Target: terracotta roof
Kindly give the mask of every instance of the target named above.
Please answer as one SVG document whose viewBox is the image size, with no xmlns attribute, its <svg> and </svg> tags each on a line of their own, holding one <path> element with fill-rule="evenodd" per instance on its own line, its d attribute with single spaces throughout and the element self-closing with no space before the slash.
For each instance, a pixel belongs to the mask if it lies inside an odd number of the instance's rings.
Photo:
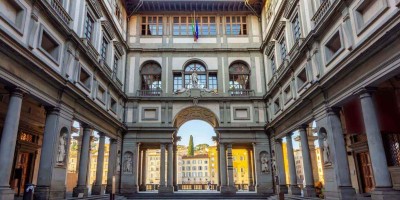
<svg viewBox="0 0 400 200">
<path fill-rule="evenodd" d="M 199 155 L 190 156 L 186 155 L 182 156 L 182 159 L 193 159 L 204 158 L 208 158 L 208 154 L 197 154 Z"/>
</svg>

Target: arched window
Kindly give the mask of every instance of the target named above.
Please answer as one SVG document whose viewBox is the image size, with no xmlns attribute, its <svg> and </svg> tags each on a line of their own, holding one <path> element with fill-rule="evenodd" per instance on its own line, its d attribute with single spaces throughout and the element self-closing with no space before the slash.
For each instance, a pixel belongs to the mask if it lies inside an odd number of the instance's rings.
<svg viewBox="0 0 400 200">
<path fill-rule="evenodd" d="M 174 93 L 182 88 L 186 88 L 188 89 L 193 88 L 192 77 L 193 73 L 197 74 L 198 85 L 196 86 L 201 89 L 206 88 L 211 90 L 215 90 L 218 88 L 217 79 L 217 72 L 215 71 L 207 71 L 205 66 L 202 64 L 198 62 L 193 62 L 189 64 L 184 68 L 183 72 L 175 72 L 174 74 L 173 87 Z"/>
<path fill-rule="evenodd" d="M 160 66 L 156 63 L 154 62 L 149 62 L 144 65 L 140 71 L 142 79 L 141 88 L 141 96 L 159 96 L 161 93 L 161 74 L 162 70 Z"/>
<path fill-rule="evenodd" d="M 248 92 L 250 88 L 249 80 L 250 76 L 250 71 L 247 65 L 246 65 L 240 62 L 232 64 L 229 68 L 229 83 L 230 87 L 229 90 L 231 91 L 231 95 L 246 95 L 250 94 Z"/>
</svg>

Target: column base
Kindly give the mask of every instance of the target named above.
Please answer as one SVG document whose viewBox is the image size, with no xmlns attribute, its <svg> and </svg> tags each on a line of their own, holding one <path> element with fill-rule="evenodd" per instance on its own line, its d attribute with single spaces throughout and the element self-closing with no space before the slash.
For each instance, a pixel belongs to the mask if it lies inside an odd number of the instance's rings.
<svg viewBox="0 0 400 200">
<path fill-rule="evenodd" d="M 371 193 L 371 199 L 374 200 L 396 200 L 400 199 L 400 191 L 396 190 L 395 190 L 392 188 L 375 188 Z"/>
<path fill-rule="evenodd" d="M 8 187 L 0 187 L 0 200 L 7 200 L 14 199 L 15 191 Z"/>
<path fill-rule="evenodd" d="M 87 197 L 88 195 L 88 188 L 85 186 L 75 186 L 77 187 L 73 188 L 73 197 L 79 197 L 81 193 L 82 195 L 83 193 L 83 197 Z"/>
<path fill-rule="evenodd" d="M 236 187 L 232 186 L 221 186 L 220 190 L 221 192 L 221 194 L 229 196 L 230 195 L 235 195 L 237 190 L 236 191 Z"/>
<path fill-rule="evenodd" d="M 101 195 L 105 194 L 105 186 L 103 185 L 93 185 L 92 188 L 91 194 L 94 195 Z"/>
<path fill-rule="evenodd" d="M 174 191 L 178 191 L 178 185 L 174 185 Z"/>
<path fill-rule="evenodd" d="M 146 191 L 147 190 L 146 185 L 142 184 L 139 186 L 139 191 Z"/>
<path fill-rule="evenodd" d="M 172 194 L 174 191 L 174 187 L 172 186 L 160 186 L 158 190 L 158 193 L 161 194 Z"/>
<path fill-rule="evenodd" d="M 65 199 L 66 195 L 66 190 L 65 186 L 59 187 L 58 188 L 54 187 L 51 188 L 47 186 L 38 186 L 35 188 L 34 195 L 35 199 L 47 200 L 50 199 Z"/>
<path fill-rule="evenodd" d="M 108 194 L 112 193 L 112 185 L 108 185 L 107 183 L 105 191 L 107 195 Z"/>
<path fill-rule="evenodd" d="M 138 187 L 136 184 L 135 186 L 129 187 L 120 188 L 120 193 L 123 194 L 129 195 L 130 194 L 134 194 L 138 193 Z"/>
<path fill-rule="evenodd" d="M 248 186 L 249 190 L 250 191 L 255 191 L 255 186 L 254 185 L 250 185 Z"/>
<path fill-rule="evenodd" d="M 306 186 L 302 189 L 303 193 L 303 197 L 316 197 L 316 191 L 314 186 Z"/>
<path fill-rule="evenodd" d="M 289 185 L 288 188 L 288 194 L 293 195 L 301 195 L 301 189 L 296 185 Z"/>
<path fill-rule="evenodd" d="M 277 186 L 278 192 L 277 193 L 279 194 L 281 192 L 285 194 L 288 194 L 288 187 L 285 185 L 279 185 Z"/>
<path fill-rule="evenodd" d="M 355 189 L 350 186 L 346 187 L 339 187 L 337 191 L 325 191 L 324 193 L 325 199 L 330 200 L 341 200 L 354 199 L 356 198 L 356 194 Z"/>
<path fill-rule="evenodd" d="M 262 195 L 273 195 L 274 193 L 274 189 L 272 184 L 267 184 L 263 185 L 257 185 L 256 192 L 257 190 L 257 194 Z"/>
</svg>

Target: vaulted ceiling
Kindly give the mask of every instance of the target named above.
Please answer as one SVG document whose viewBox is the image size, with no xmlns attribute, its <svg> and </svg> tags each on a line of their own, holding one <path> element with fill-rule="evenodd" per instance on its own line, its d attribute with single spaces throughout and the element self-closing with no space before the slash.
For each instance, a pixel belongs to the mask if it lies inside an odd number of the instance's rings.
<svg viewBox="0 0 400 200">
<path fill-rule="evenodd" d="M 164 14 L 169 12 L 173 13 L 180 12 L 213 12 L 228 12 L 236 12 L 231 14 L 243 13 L 247 13 L 251 14 L 260 15 L 262 8 L 263 0 L 125 0 L 127 10 L 129 15 L 137 13 L 153 13 Z"/>
</svg>

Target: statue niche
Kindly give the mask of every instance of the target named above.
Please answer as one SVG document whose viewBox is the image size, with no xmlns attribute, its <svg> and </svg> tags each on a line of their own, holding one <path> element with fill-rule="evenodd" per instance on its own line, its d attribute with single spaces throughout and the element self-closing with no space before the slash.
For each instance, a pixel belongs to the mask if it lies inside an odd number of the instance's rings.
<svg viewBox="0 0 400 200">
<path fill-rule="evenodd" d="M 269 162 L 270 162 L 268 158 L 268 152 L 264 151 L 260 152 L 260 154 L 261 167 L 261 171 L 262 173 L 266 173 L 266 174 L 270 173 L 270 171 Z"/>
<path fill-rule="evenodd" d="M 68 132 L 65 127 L 61 130 L 58 141 L 57 157 L 56 160 L 56 164 L 59 166 L 64 166 L 65 164 L 67 148 L 67 138 Z"/>
<path fill-rule="evenodd" d="M 133 172 L 133 153 L 128 151 L 124 153 L 124 157 L 122 170 L 124 174 L 132 174 Z"/>
</svg>

